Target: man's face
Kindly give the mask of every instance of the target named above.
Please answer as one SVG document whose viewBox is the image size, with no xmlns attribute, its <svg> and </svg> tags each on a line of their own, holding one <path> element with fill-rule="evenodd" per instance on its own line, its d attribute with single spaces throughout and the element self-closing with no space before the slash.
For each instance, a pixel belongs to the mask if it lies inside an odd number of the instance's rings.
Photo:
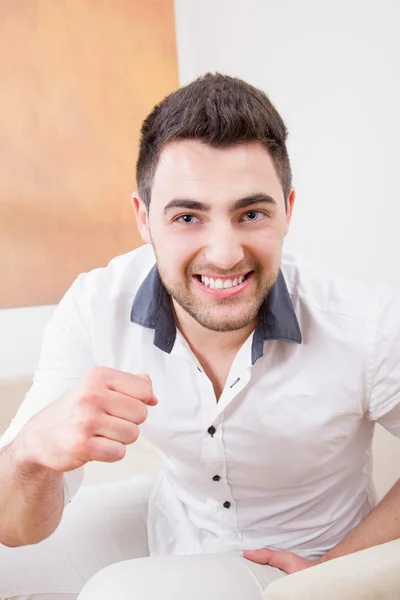
<svg viewBox="0 0 400 600">
<path fill-rule="evenodd" d="M 142 238 L 153 245 L 161 278 L 179 311 L 183 309 L 202 326 L 215 331 L 233 331 L 247 326 L 255 320 L 261 303 L 274 284 L 279 272 L 283 240 L 288 230 L 294 201 L 294 191 L 290 197 L 286 211 L 283 192 L 270 155 L 260 143 L 250 143 L 223 149 L 216 149 L 199 142 L 183 140 L 169 144 L 163 150 L 154 176 L 149 216 L 142 202 L 134 202 Z"/>
</svg>

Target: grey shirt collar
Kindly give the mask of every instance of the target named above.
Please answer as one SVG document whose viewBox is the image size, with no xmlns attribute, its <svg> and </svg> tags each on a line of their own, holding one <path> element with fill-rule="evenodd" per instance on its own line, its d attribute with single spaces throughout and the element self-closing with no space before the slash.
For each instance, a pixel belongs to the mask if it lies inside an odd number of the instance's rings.
<svg viewBox="0 0 400 600">
<path fill-rule="evenodd" d="M 165 352 L 170 353 L 174 345 L 176 337 L 176 327 L 174 321 L 170 297 L 162 282 L 156 265 L 155 264 L 140 287 L 135 297 L 131 312 L 131 321 L 142 326 L 155 330 L 154 337 L 154 345 Z M 254 333 L 252 348 L 252 361 L 253 365 L 263 354 L 263 346 L 265 341 L 272 340 L 282 340 L 295 342 L 301 344 L 302 338 L 300 329 L 282 271 L 280 271 L 277 280 L 270 293 L 264 300 L 260 308 L 258 323 Z"/>
</svg>

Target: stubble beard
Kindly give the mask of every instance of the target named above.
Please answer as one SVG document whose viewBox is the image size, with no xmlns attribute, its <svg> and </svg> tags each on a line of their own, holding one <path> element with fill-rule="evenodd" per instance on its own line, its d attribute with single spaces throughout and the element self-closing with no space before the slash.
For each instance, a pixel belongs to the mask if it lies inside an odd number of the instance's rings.
<svg viewBox="0 0 400 600">
<path fill-rule="evenodd" d="M 158 265 L 159 273 L 163 284 L 170 295 L 181 308 L 203 327 L 216 332 L 230 332 L 237 331 L 246 327 L 256 321 L 261 305 L 272 289 L 279 275 L 279 271 L 269 274 L 266 280 L 260 282 L 260 277 L 259 272 L 254 271 L 252 277 L 258 279 L 257 291 L 252 295 L 245 306 L 240 298 L 241 292 L 237 298 L 236 296 L 219 299 L 215 298 L 212 306 L 205 306 L 190 290 L 190 285 L 194 285 L 191 281 L 191 275 L 187 274 L 186 278 L 191 284 L 179 284 L 170 280 L 165 271 Z M 225 316 L 218 315 L 219 307 L 225 307 Z M 232 315 L 227 315 L 226 313 L 230 306 L 232 310 Z"/>
</svg>

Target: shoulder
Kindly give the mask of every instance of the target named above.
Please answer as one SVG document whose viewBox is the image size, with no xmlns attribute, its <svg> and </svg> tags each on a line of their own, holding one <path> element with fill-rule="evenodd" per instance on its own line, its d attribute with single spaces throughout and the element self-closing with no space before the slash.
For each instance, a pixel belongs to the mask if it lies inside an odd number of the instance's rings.
<svg viewBox="0 0 400 600">
<path fill-rule="evenodd" d="M 302 256 L 295 256 L 288 253 L 283 254 L 281 267 L 292 301 L 299 306 L 308 306 L 310 310 L 321 313 L 341 315 L 367 321 L 375 321 L 386 307 L 391 307 L 400 313 L 400 293 L 396 290 L 384 285 L 373 285 L 358 281 L 324 269 Z"/>
<path fill-rule="evenodd" d="M 112 259 L 106 267 L 97 268 L 78 276 L 72 287 L 76 288 L 78 293 L 83 294 L 88 301 L 93 301 L 103 299 L 114 300 L 119 297 L 127 295 L 131 298 L 133 298 L 141 284 L 155 263 L 155 257 L 154 252 L 151 246 L 147 244 L 138 248 L 123 255 L 118 256 Z"/>
</svg>

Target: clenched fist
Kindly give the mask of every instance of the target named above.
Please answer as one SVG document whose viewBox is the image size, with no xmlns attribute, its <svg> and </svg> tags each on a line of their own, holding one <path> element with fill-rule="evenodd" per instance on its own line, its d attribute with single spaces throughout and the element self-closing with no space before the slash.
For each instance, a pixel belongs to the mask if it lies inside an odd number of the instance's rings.
<svg viewBox="0 0 400 600">
<path fill-rule="evenodd" d="M 56 472 L 67 472 L 78 468 L 90 461 L 116 462 L 124 458 L 127 446 L 139 438 L 139 425 L 147 419 L 148 407 L 156 405 L 157 401 L 153 394 L 151 379 L 146 375 L 135 375 L 105 367 L 94 367 L 76 388 L 72 389 L 32 418 L 22 429 L 16 441 L 25 460 L 34 464 L 46 467 Z"/>
</svg>

